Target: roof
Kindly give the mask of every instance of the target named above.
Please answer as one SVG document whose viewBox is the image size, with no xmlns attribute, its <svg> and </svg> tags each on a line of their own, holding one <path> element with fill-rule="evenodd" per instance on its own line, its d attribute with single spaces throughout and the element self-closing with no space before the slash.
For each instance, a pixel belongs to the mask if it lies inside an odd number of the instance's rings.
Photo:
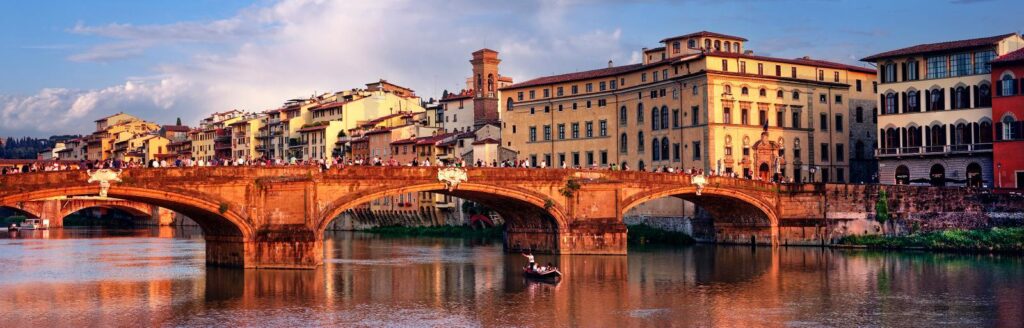
<svg viewBox="0 0 1024 328">
<path fill-rule="evenodd" d="M 497 53 L 497 51 L 487 48 L 483 48 L 473 52 L 472 54 L 488 52 L 493 53 Z"/>
<path fill-rule="evenodd" d="M 181 125 L 164 125 L 163 128 L 164 130 L 169 131 L 182 132 L 186 132 L 190 130 L 191 129 L 187 126 Z"/>
<path fill-rule="evenodd" d="M 416 143 L 422 145 L 430 144 L 434 144 L 445 139 L 453 134 L 449 133 L 445 133 L 431 136 L 421 137 L 416 139 Z"/>
<path fill-rule="evenodd" d="M 557 75 L 541 77 L 522 82 L 501 88 L 503 90 L 558 83 L 611 76 L 625 73 L 641 69 L 645 66 L 640 63 L 637 64 L 627 65 L 572 73 Z"/>
<path fill-rule="evenodd" d="M 307 132 L 321 130 L 325 129 L 329 126 L 325 124 L 326 125 L 319 125 L 308 127 L 302 128 L 296 131 L 299 132 Z"/>
<path fill-rule="evenodd" d="M 473 145 L 494 144 L 500 144 L 500 141 L 496 140 L 492 138 L 486 138 L 481 140 L 475 141 L 471 144 Z"/>
<path fill-rule="evenodd" d="M 940 52 L 944 52 L 996 45 L 1000 41 L 1008 37 L 1016 35 L 1016 33 L 1010 33 L 1001 35 L 972 39 L 960 40 L 926 44 L 922 44 L 880 53 L 863 58 L 861 61 L 876 61 L 883 58 Z"/>
<path fill-rule="evenodd" d="M 458 93 L 448 93 L 447 97 L 440 100 L 441 102 L 445 102 L 464 99 L 468 99 L 472 98 L 474 94 L 474 90 L 470 89 L 471 90 L 462 90 Z"/>
<path fill-rule="evenodd" d="M 391 128 L 384 128 L 382 129 L 378 129 L 370 131 L 364 133 L 364 136 L 386 133 L 390 132 L 393 129 Z"/>
<path fill-rule="evenodd" d="M 991 63 L 995 64 L 1004 63 L 1002 64 L 1023 61 L 1024 61 L 1024 48 L 1022 48 L 1017 50 L 1003 55 L 991 61 Z"/>
<path fill-rule="evenodd" d="M 413 138 L 405 138 L 407 139 L 402 139 L 391 142 L 391 144 L 395 145 L 404 144 L 412 144 L 416 142 Z"/>
<path fill-rule="evenodd" d="M 498 79 L 498 81 L 503 81 L 512 82 L 513 80 L 513 78 L 508 76 L 499 76 Z"/>
<path fill-rule="evenodd" d="M 122 112 L 118 112 L 118 113 L 106 116 L 96 120 L 93 122 L 98 122 L 103 121 L 115 116 L 120 115 L 125 113 Z"/>
<path fill-rule="evenodd" d="M 649 52 L 660 51 L 665 50 L 665 47 L 663 46 L 654 48 L 648 49 L 646 49 L 645 52 Z"/>
<path fill-rule="evenodd" d="M 790 59 L 753 55 L 731 52 L 721 52 L 718 51 L 707 54 L 711 56 L 737 58 L 747 58 L 755 60 L 759 60 L 779 62 L 792 64 L 812 66 L 827 68 L 847 70 L 856 71 L 869 74 L 875 74 L 876 70 L 869 68 L 816 59 L 812 59 L 808 57 L 794 59 Z"/>
<path fill-rule="evenodd" d="M 747 39 L 740 37 L 713 32 L 705 31 L 700 31 L 693 33 L 672 37 L 666 38 L 660 41 L 662 43 L 670 40 L 683 38 L 698 37 L 712 37 L 726 39 L 730 39 L 742 41 L 748 41 Z"/>
</svg>

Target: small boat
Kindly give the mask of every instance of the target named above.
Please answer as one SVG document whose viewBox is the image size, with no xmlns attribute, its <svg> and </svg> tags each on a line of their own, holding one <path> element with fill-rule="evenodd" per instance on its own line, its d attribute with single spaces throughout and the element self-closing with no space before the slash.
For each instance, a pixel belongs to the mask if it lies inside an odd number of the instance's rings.
<svg viewBox="0 0 1024 328">
<path fill-rule="evenodd" d="M 18 229 L 21 230 L 43 230 L 48 229 L 49 220 L 32 219 L 28 219 L 22 223 Z"/>
<path fill-rule="evenodd" d="M 8 228 L 9 233 L 10 232 L 14 232 L 18 231 L 19 228 L 18 227 L 16 224 L 12 223 Z"/>
<path fill-rule="evenodd" d="M 541 279 L 550 280 L 555 279 L 559 279 L 562 275 L 560 271 L 556 267 L 552 267 L 542 268 L 539 270 L 532 269 L 528 266 L 524 268 L 524 276 L 528 278 Z"/>
</svg>

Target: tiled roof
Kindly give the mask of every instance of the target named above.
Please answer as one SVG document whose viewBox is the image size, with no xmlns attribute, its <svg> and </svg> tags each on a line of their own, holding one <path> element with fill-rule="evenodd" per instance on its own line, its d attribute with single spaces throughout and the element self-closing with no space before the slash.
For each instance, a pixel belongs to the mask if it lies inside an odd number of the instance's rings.
<svg viewBox="0 0 1024 328">
<path fill-rule="evenodd" d="M 474 96 L 474 92 L 471 88 L 470 90 L 463 90 L 459 92 L 461 93 L 449 93 L 447 97 L 446 97 L 440 100 L 442 101 L 451 101 L 463 99 L 467 99 L 472 98 L 473 94 Z"/>
<path fill-rule="evenodd" d="M 1003 55 L 991 61 L 991 63 L 1008 63 L 1020 61 L 1024 60 L 1024 48 L 1022 48 L 1017 50 Z"/>
<path fill-rule="evenodd" d="M 486 139 L 479 140 L 472 143 L 472 145 L 495 144 L 500 144 L 500 141 L 496 140 L 492 138 L 484 138 Z"/>
<path fill-rule="evenodd" d="M 321 130 L 325 129 L 329 126 L 327 125 L 316 125 L 318 126 L 314 126 L 303 128 L 296 131 L 298 132 L 307 132 Z"/>
<path fill-rule="evenodd" d="M 665 50 L 665 48 L 664 46 L 660 46 L 662 47 L 659 47 L 648 49 L 644 52 L 649 52 Z"/>
<path fill-rule="evenodd" d="M 742 41 L 748 41 L 747 39 L 735 36 L 718 33 L 706 31 L 697 32 L 668 38 L 659 41 L 664 42 L 668 40 L 678 39 L 682 38 L 699 37 L 712 37 L 717 38 L 730 39 Z"/>
<path fill-rule="evenodd" d="M 550 84 L 567 82 L 572 81 L 611 76 L 633 71 L 643 68 L 643 64 L 628 65 L 578 72 L 537 78 L 508 86 L 500 89 L 503 90 Z"/>
<path fill-rule="evenodd" d="M 189 131 L 190 128 L 188 126 L 180 125 L 164 125 L 163 127 L 165 131 L 185 132 Z"/>
<path fill-rule="evenodd" d="M 414 139 L 410 138 L 405 138 L 407 139 L 402 139 L 391 142 L 391 144 L 395 145 L 404 144 L 411 144 L 416 142 Z"/>
<path fill-rule="evenodd" d="M 426 144 L 433 144 L 438 142 L 452 135 L 453 134 L 446 133 L 442 134 L 424 137 L 418 138 L 416 139 L 416 143 L 421 145 Z"/>
<path fill-rule="evenodd" d="M 812 66 L 827 68 L 839 69 L 856 71 L 869 74 L 875 74 L 876 70 L 864 67 L 861 67 L 828 61 L 806 58 L 788 59 L 753 55 L 731 52 L 712 52 L 707 55 L 711 56 L 737 58 L 746 58 L 756 60 L 760 60 Z"/>
<path fill-rule="evenodd" d="M 891 57 L 951 51 L 996 45 L 1000 41 L 1008 37 L 1016 35 L 1015 33 L 1010 33 L 1001 35 L 972 39 L 943 42 L 938 43 L 922 44 L 880 53 L 863 58 L 862 61 L 875 61 L 879 59 Z"/>
</svg>

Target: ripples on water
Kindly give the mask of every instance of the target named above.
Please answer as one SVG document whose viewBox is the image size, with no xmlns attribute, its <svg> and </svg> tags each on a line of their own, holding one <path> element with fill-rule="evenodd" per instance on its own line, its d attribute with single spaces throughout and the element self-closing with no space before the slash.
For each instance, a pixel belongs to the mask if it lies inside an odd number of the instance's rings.
<svg viewBox="0 0 1024 328">
<path fill-rule="evenodd" d="M 117 231 L 67 229 L 13 234 L 0 233 L 0 327 L 77 326 L 327 326 L 408 327 L 549 326 L 622 327 L 711 326 L 738 327 L 765 326 L 815 327 L 828 326 L 1004 326 L 1024 326 L 1024 259 L 1006 256 L 838 251 L 815 248 L 762 248 L 711 246 L 632 250 L 629 256 L 538 256 L 538 262 L 556 262 L 568 276 L 558 285 L 524 280 L 519 273 L 524 260 L 520 255 L 503 253 L 500 244 L 436 238 L 382 238 L 369 234 L 333 233 L 325 242 L 326 264 L 316 271 L 246 270 L 205 267 L 204 244 L 197 230 L 154 229 Z"/>
</svg>

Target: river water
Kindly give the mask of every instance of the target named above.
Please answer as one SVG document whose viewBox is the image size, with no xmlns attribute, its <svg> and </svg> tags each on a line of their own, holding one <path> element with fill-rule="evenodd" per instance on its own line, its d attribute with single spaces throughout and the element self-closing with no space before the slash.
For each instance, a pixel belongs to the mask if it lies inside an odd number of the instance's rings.
<svg viewBox="0 0 1024 328">
<path fill-rule="evenodd" d="M 519 273 L 526 260 L 520 255 L 503 253 L 500 243 L 437 238 L 388 238 L 362 233 L 329 233 L 325 245 L 325 266 L 311 271 L 246 270 L 205 267 L 203 238 L 197 230 L 164 227 L 138 230 L 103 230 L 69 229 L 10 234 L 0 231 L 0 327 L 158 326 L 360 326 L 423 327 L 527 326 L 634 327 L 706 326 L 736 327 L 903 326 L 1011 327 L 1024 325 L 1024 257 L 830 250 L 817 248 L 783 248 L 704 245 L 654 249 L 631 249 L 628 256 L 538 256 L 539 263 L 555 262 L 567 276 L 558 284 L 527 281 Z"/>
</svg>

